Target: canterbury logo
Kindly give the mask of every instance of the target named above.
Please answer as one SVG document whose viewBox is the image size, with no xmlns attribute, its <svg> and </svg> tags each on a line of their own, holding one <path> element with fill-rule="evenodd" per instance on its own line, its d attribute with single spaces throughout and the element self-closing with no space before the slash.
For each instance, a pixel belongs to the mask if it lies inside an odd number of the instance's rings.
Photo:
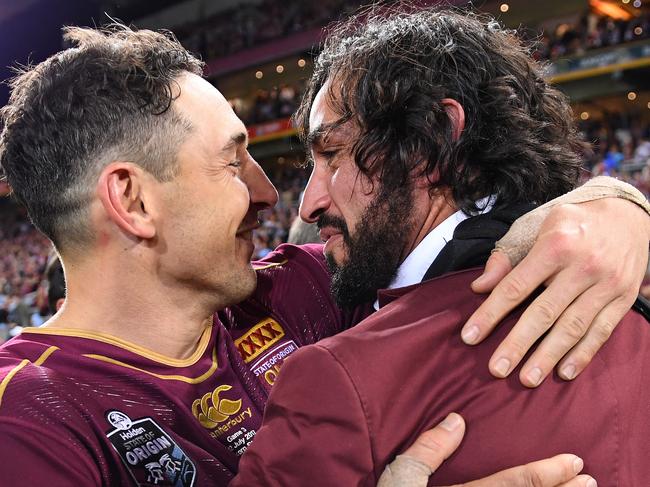
<svg viewBox="0 0 650 487">
<path fill-rule="evenodd" d="M 196 399 L 192 405 L 192 410 L 193 414 L 205 428 L 211 429 L 227 419 L 231 416 L 238 413 L 242 406 L 242 400 L 231 400 L 219 397 L 220 393 L 231 390 L 233 386 L 227 385 L 221 385 L 215 389 L 212 393 L 207 393 L 200 399 Z"/>
<path fill-rule="evenodd" d="M 277 342 L 285 335 L 284 331 L 278 322 L 271 318 L 267 318 L 257 324 L 244 335 L 235 341 L 235 343 L 242 357 L 246 363 L 250 362 Z"/>
</svg>

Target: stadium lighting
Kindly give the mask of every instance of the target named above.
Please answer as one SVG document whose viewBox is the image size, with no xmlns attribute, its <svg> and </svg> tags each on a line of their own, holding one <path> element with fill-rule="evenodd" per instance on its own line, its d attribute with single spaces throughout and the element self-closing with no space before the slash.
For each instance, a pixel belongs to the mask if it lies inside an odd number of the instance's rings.
<svg viewBox="0 0 650 487">
<path fill-rule="evenodd" d="M 635 26 L 634 33 L 635 35 L 640 36 L 643 32 L 643 31 L 642 27 L 638 26 L 636 28 Z"/>
<path fill-rule="evenodd" d="M 633 18 L 632 14 L 619 5 L 613 3 L 609 3 L 603 0 L 589 0 L 589 5 L 596 13 L 610 17 L 616 20 L 629 20 Z"/>
<path fill-rule="evenodd" d="M 588 120 L 590 116 L 588 112 L 584 111 L 580 114 L 580 118 L 583 120 Z"/>
<path fill-rule="evenodd" d="M 633 101 L 637 98 L 637 94 L 634 92 L 629 92 L 627 95 L 628 100 Z"/>
<path fill-rule="evenodd" d="M 282 74 L 284 70 L 284 66 L 282 65 L 277 65 L 276 67 L 276 71 L 278 74 Z"/>
<path fill-rule="evenodd" d="M 307 62 L 303 59 L 299 59 L 297 63 L 300 68 L 301 68 L 305 67 L 306 63 Z"/>
<path fill-rule="evenodd" d="M 628 4 L 630 0 L 622 0 L 623 5 L 624 4 Z"/>
<path fill-rule="evenodd" d="M 262 71 L 258 71 L 255 73 L 255 77 L 258 79 L 262 79 L 263 77 L 263 73 Z"/>
<path fill-rule="evenodd" d="M 641 0 L 635 0 L 633 4 L 634 7 L 639 8 L 640 8 L 642 4 Z"/>
<path fill-rule="evenodd" d="M 500 10 L 501 12 L 506 13 L 509 9 L 509 5 L 507 3 L 503 3 L 502 5 L 501 3 Z"/>
</svg>

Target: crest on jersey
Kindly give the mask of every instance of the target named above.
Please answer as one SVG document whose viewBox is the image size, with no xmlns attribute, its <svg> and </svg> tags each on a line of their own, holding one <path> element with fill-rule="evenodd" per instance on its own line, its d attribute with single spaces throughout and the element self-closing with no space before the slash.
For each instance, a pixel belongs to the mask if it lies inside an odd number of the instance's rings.
<svg viewBox="0 0 650 487">
<path fill-rule="evenodd" d="M 195 483 L 196 475 L 195 465 L 176 443 L 152 418 L 146 417 L 134 420 L 121 411 L 111 410 L 106 413 L 106 420 L 113 428 L 106 433 L 109 440 L 139 487 L 156 486 L 192 487 Z"/>
<path fill-rule="evenodd" d="M 246 363 L 250 362 L 274 345 L 285 335 L 283 328 L 277 321 L 272 318 L 268 317 L 255 325 L 247 332 L 239 338 L 234 341 L 235 345 Z"/>
</svg>

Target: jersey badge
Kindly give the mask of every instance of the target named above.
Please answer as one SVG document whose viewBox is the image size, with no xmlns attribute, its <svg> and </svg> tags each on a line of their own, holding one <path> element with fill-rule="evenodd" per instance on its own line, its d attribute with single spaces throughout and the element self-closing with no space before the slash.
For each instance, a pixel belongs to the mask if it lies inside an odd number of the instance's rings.
<svg viewBox="0 0 650 487">
<path fill-rule="evenodd" d="M 267 350 L 286 335 L 281 325 L 276 321 L 269 317 L 259 322 L 243 335 L 234 341 L 235 345 L 246 363 L 250 362 Z"/>
<path fill-rule="evenodd" d="M 190 487 L 195 486 L 196 470 L 195 465 L 176 443 L 152 418 L 146 417 L 134 420 L 120 410 L 111 410 L 106 412 L 106 419 L 112 427 L 107 433 L 107 437 L 139 487 L 157 486 Z"/>
</svg>

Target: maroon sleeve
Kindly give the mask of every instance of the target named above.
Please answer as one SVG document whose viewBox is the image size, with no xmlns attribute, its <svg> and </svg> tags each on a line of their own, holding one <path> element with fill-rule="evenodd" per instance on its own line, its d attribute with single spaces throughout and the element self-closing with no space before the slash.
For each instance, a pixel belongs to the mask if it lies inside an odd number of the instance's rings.
<svg viewBox="0 0 650 487">
<path fill-rule="evenodd" d="M 367 479 L 363 484 L 374 485 L 373 462 L 370 452 L 370 438 L 362 401 L 346 373 L 329 351 L 317 345 L 302 348 L 288 359 L 271 393 L 266 407 L 263 425 L 256 435 L 252 444 L 242 457 L 239 466 L 239 473 L 229 486 L 235 487 L 304 485 L 305 479 L 314 479 L 313 485 L 357 485 L 360 478 Z M 312 374 L 310 370 L 327 370 L 327 374 Z"/>
<path fill-rule="evenodd" d="M 42 486 L 61 487 L 73 485 L 82 486 L 102 486 L 101 476 L 96 465 L 96 461 L 90 453 L 86 456 L 78 449 L 73 449 L 69 443 L 65 441 L 66 434 L 58 434 L 54 424 L 34 424 L 26 420 L 6 417 L 0 420 L 0 458 L 2 458 L 1 484 L 6 485 L 31 487 Z"/>
</svg>

